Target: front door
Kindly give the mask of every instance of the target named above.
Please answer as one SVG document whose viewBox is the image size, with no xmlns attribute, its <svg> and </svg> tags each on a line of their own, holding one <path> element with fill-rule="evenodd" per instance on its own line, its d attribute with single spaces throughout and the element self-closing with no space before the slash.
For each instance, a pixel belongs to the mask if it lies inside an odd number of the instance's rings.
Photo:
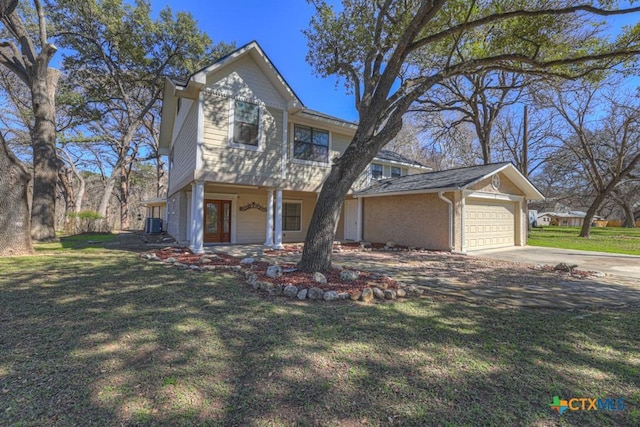
<svg viewBox="0 0 640 427">
<path fill-rule="evenodd" d="M 345 216 L 344 221 L 344 240 L 357 240 L 358 222 L 358 204 L 357 200 L 345 200 L 344 205 Z"/>
<path fill-rule="evenodd" d="M 204 207 L 204 242 L 208 243 L 215 242 L 230 242 L 231 218 L 231 201 L 227 200 L 205 200 Z"/>
</svg>

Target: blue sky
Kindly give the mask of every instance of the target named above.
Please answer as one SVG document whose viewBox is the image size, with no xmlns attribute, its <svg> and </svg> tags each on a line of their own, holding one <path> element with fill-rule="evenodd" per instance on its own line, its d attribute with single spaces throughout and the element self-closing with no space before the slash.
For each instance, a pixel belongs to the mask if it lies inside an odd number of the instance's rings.
<svg viewBox="0 0 640 427">
<path fill-rule="evenodd" d="M 358 121 L 358 116 L 354 106 L 353 96 L 346 93 L 344 86 L 333 77 L 324 79 L 314 76 L 312 68 L 305 60 L 307 49 L 306 38 L 302 32 L 308 25 L 310 19 L 315 10 L 306 0 L 215 0 L 211 1 L 193 0 L 152 0 L 153 11 L 158 11 L 168 5 L 175 11 L 192 12 L 200 27 L 215 41 L 235 42 L 238 47 L 255 40 L 259 43 L 283 76 L 301 99 L 306 107 L 352 121 Z M 611 29 L 612 34 L 618 33 L 621 25 L 636 24 L 639 14 L 634 14 L 611 19 L 614 24 Z M 620 7 L 628 7 L 625 1 Z"/>
<path fill-rule="evenodd" d="M 307 51 L 306 38 L 302 33 L 314 12 L 314 8 L 304 0 L 251 0 L 211 1 L 207 2 L 195 0 L 152 0 L 153 10 L 159 10 L 168 5 L 175 11 L 186 11 L 192 13 L 200 26 L 214 41 L 234 41 L 238 47 L 256 39 L 274 64 L 305 105 L 306 107 L 352 121 L 357 121 L 358 117 L 354 105 L 353 97 L 347 94 L 342 84 L 336 85 L 336 78 L 321 79 L 314 76 L 312 68 L 305 60 Z"/>
</svg>

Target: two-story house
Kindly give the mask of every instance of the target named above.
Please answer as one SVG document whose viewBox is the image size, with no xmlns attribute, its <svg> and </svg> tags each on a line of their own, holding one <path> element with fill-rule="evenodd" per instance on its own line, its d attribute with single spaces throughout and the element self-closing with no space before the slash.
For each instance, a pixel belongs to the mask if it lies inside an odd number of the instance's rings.
<svg viewBox="0 0 640 427">
<path fill-rule="evenodd" d="M 192 250 L 200 251 L 204 243 L 216 242 L 247 243 L 263 242 L 267 245 L 279 247 L 284 242 L 303 241 L 324 178 L 328 172 L 332 159 L 343 152 L 355 132 L 355 124 L 306 108 L 273 65 L 257 43 L 253 42 L 224 57 L 182 82 L 167 79 L 163 103 L 160 147 L 161 153 L 169 156 L 169 174 L 166 230 L 180 242 L 188 242 Z M 364 187 L 372 177 L 399 176 L 430 170 L 421 165 L 390 152 L 384 151 L 356 186 Z M 348 199 L 345 204 L 345 212 L 337 230 L 338 238 L 358 240 L 357 199 Z"/>
<path fill-rule="evenodd" d="M 256 42 L 252 42 L 190 76 L 185 82 L 166 79 L 160 137 L 160 153 L 169 156 L 169 177 L 165 230 L 182 244 L 188 244 L 193 252 L 202 252 L 204 244 L 218 242 L 241 243 L 259 243 L 280 248 L 283 242 L 298 242 L 304 240 L 320 189 L 334 159 L 345 150 L 356 130 L 355 124 L 306 108 Z M 428 175 L 429 168 L 384 149 L 353 187 L 345 202 L 336 233 L 337 239 L 383 241 L 395 239 L 389 233 L 406 223 L 402 234 L 411 237 L 398 243 L 441 249 L 464 250 L 464 243 L 450 245 L 452 233 L 461 233 L 453 216 L 462 214 L 457 208 L 465 196 L 455 196 L 466 188 L 447 188 L 448 193 L 439 198 L 433 188 L 426 191 L 411 189 L 406 196 L 414 196 L 422 191 L 427 204 L 436 203 L 435 214 L 450 216 L 441 222 L 452 225 L 436 232 L 436 241 L 430 243 L 424 232 L 419 232 L 417 241 L 412 235 L 415 227 L 430 228 L 422 219 L 424 209 L 412 218 L 390 217 L 386 203 L 378 201 L 385 198 L 383 183 Z M 504 180 L 511 183 L 520 205 L 509 206 L 512 235 L 523 232 L 517 223 L 527 191 L 535 197 L 540 194 L 512 167 L 508 165 L 485 173 L 504 175 Z M 510 244 L 523 244 L 522 237 L 507 239 Z M 416 213 L 413 199 L 409 198 L 409 212 Z M 394 223 L 393 227 L 385 227 L 385 221 Z M 366 223 L 372 224 L 368 235 Z M 518 185 L 526 187 L 523 193 Z"/>
</svg>

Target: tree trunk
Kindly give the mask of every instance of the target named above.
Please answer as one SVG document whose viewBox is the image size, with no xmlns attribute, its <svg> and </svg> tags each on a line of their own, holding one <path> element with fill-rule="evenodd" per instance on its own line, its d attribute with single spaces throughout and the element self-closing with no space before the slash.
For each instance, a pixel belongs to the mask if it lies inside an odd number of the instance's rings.
<svg viewBox="0 0 640 427">
<path fill-rule="evenodd" d="M 586 214 L 579 236 L 585 238 L 590 238 L 590 234 L 591 226 L 592 222 L 597 210 L 600 206 L 606 197 L 609 192 L 604 191 L 599 193 L 593 202 L 590 206 Z"/>
<path fill-rule="evenodd" d="M 7 146 L 2 135 L 0 134 L 0 183 L 0 256 L 6 256 L 33 253 L 30 230 L 30 221 L 28 201 L 28 191 L 30 175 L 26 169 L 13 154 Z"/>
<path fill-rule="evenodd" d="M 128 230 L 130 227 L 129 204 L 129 183 L 128 174 L 123 170 L 120 177 L 120 230 Z"/>
<path fill-rule="evenodd" d="M 358 132 L 341 157 L 335 161 L 328 176 L 323 185 L 316 204 L 305 240 L 302 256 L 298 266 L 301 271 L 308 272 L 323 272 L 331 269 L 332 247 L 335 235 L 335 231 L 341 212 L 344 200 L 352 185 L 373 159 L 382 147 L 398 133 L 402 126 L 401 122 L 394 125 L 388 125 L 388 131 L 386 139 L 379 139 L 375 142 L 371 139 L 359 140 Z"/>
<path fill-rule="evenodd" d="M 635 218 L 633 210 L 631 204 L 627 202 L 622 203 L 622 205 L 625 217 L 625 220 L 623 226 L 623 227 L 628 228 L 635 228 Z"/>
<path fill-rule="evenodd" d="M 164 165 L 164 161 L 163 163 L 162 158 L 159 154 L 156 158 L 156 197 L 163 197 L 166 191 L 164 183 L 165 172 Z"/>
<path fill-rule="evenodd" d="M 107 182 L 105 186 L 103 194 L 98 209 L 98 214 L 102 217 L 106 219 L 107 217 L 107 213 L 115 185 L 113 177 L 110 177 Z"/>
<path fill-rule="evenodd" d="M 323 272 L 331 269 L 331 257 L 336 225 L 340 216 L 344 199 L 351 186 L 361 171 L 356 174 L 353 179 L 345 177 L 345 173 L 353 175 L 352 169 L 346 168 L 342 165 L 334 165 L 322 188 L 315 207 L 306 237 L 302 256 L 297 268 L 307 272 Z"/>
<path fill-rule="evenodd" d="M 56 70 L 44 67 L 43 71 L 38 69 L 32 79 L 31 89 L 34 114 L 34 127 L 32 135 L 34 175 L 32 208 L 31 209 L 31 234 L 33 239 L 40 241 L 54 240 L 56 238 L 55 231 L 55 209 L 57 174 L 59 165 L 56 152 L 55 105 L 55 92 L 60 73 Z"/>
<path fill-rule="evenodd" d="M 82 208 L 83 200 L 85 192 L 86 184 L 84 179 L 80 174 L 76 174 L 76 178 L 78 179 L 79 183 L 79 187 L 76 194 L 75 213 L 78 213 L 82 211 Z"/>
<path fill-rule="evenodd" d="M 64 227 L 66 232 L 75 232 L 75 217 L 69 214 L 75 212 L 76 203 L 75 192 L 72 181 L 70 178 L 71 171 L 67 167 L 59 169 L 58 177 L 62 195 L 65 203 L 64 218 Z"/>
</svg>

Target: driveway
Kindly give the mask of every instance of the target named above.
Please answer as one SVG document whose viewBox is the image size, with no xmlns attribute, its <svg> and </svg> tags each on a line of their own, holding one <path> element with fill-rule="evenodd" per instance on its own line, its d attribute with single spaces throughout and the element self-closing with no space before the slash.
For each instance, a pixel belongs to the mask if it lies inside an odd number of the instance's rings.
<svg viewBox="0 0 640 427">
<path fill-rule="evenodd" d="M 478 257 L 490 258 L 492 259 L 533 264 L 544 264 L 555 265 L 561 262 L 578 265 L 578 269 L 583 270 L 598 271 L 611 275 L 640 280 L 640 256 L 607 253 L 531 246 L 526 246 L 474 251 L 470 251 L 467 255 Z"/>
</svg>

